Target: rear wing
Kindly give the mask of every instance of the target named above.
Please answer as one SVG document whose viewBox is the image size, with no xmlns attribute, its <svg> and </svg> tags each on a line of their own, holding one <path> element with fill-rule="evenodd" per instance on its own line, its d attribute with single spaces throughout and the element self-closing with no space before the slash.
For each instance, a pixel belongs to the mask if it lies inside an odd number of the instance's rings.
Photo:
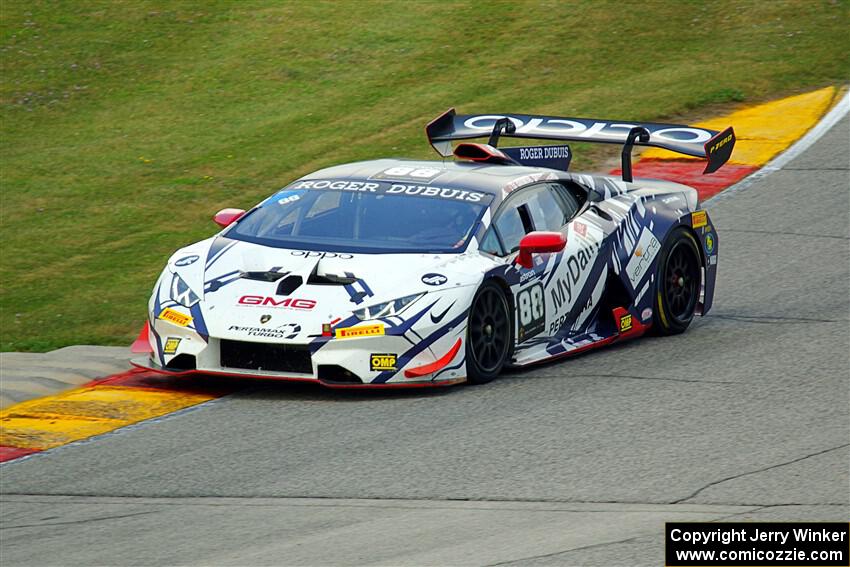
<svg viewBox="0 0 850 567">
<path fill-rule="evenodd" d="M 623 179 L 631 182 L 631 146 L 636 145 L 658 147 L 682 154 L 708 160 L 703 174 L 712 173 L 721 167 L 729 158 L 735 143 L 734 130 L 730 127 L 720 132 L 692 126 L 654 123 L 611 121 L 580 118 L 570 118 L 536 115 L 509 114 L 501 115 L 458 115 L 453 107 L 425 126 L 430 145 L 441 155 L 447 157 L 452 155 L 452 141 L 490 136 L 489 145 L 496 147 L 500 136 L 531 139 L 578 141 L 623 144 Z"/>
</svg>

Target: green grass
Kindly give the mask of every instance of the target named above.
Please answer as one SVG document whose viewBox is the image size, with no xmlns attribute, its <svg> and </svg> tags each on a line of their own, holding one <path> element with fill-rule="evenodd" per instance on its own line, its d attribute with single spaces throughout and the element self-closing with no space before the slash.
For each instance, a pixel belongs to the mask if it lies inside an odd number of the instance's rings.
<svg viewBox="0 0 850 567">
<path fill-rule="evenodd" d="M 422 125 L 453 104 L 464 112 L 519 112 L 651 120 L 700 115 L 700 110 L 764 99 L 846 81 L 850 74 L 849 3 L 840 2 L 555 2 L 265 2 L 110 2 L 7 0 L 0 5 L 0 192 L 0 349 L 43 351 L 70 344 L 128 344 L 142 323 L 150 290 L 166 257 L 178 247 L 214 233 L 210 215 L 224 206 L 248 207 L 297 176 L 328 164 L 385 156 L 431 157 Z M 576 166 L 592 167 L 600 152 L 579 155 Z"/>
</svg>

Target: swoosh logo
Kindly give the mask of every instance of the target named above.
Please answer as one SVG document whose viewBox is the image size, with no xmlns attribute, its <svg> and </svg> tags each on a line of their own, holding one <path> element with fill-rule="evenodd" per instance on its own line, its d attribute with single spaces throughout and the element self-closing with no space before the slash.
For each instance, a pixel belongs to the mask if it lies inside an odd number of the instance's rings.
<svg viewBox="0 0 850 567">
<path fill-rule="evenodd" d="M 452 302 L 443 312 L 443 313 L 436 317 L 432 313 L 430 316 L 432 323 L 437 324 L 442 321 L 442 320 L 446 315 L 452 308 L 456 302 Z"/>
</svg>

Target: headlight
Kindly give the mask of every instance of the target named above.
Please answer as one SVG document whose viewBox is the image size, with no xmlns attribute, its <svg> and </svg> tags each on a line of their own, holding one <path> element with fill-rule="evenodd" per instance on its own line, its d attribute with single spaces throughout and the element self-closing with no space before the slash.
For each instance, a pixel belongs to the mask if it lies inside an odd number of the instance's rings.
<svg viewBox="0 0 850 567">
<path fill-rule="evenodd" d="M 191 307 L 200 301 L 199 297 L 194 293 L 180 276 L 175 273 L 172 278 L 170 299 L 186 307 Z"/>
<path fill-rule="evenodd" d="M 426 293 L 420 293 L 407 296 L 390 301 L 359 309 L 353 311 L 354 315 L 361 321 L 371 319 L 383 318 L 398 315 Z"/>
</svg>

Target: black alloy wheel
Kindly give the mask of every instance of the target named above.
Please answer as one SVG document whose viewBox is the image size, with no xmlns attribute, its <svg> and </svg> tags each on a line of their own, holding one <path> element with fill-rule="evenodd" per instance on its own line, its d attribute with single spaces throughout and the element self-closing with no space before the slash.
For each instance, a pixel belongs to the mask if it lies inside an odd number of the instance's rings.
<svg viewBox="0 0 850 567">
<path fill-rule="evenodd" d="M 466 350 L 468 381 L 478 384 L 489 382 L 497 376 L 504 366 L 511 350 L 512 328 L 508 302 L 504 292 L 499 285 L 491 281 L 487 281 L 478 290 L 471 306 L 468 322 Z"/>
<path fill-rule="evenodd" d="M 698 301 L 701 287 L 701 262 L 696 240 L 687 229 L 679 228 L 670 235 L 663 246 L 656 274 L 657 290 L 655 301 L 654 324 L 657 331 L 664 336 L 681 333 L 686 330 L 693 318 Z"/>
</svg>

